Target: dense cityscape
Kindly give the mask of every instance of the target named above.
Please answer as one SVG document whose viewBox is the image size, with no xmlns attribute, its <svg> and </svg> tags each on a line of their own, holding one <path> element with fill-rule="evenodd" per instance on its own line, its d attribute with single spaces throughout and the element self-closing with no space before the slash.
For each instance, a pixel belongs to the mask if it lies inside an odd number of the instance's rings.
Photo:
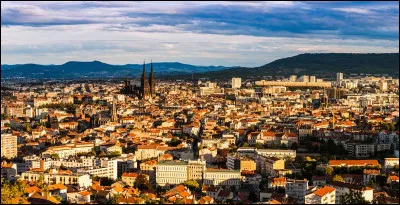
<svg viewBox="0 0 400 205">
<path fill-rule="evenodd" d="M 399 204 L 399 1 L 393 1 L 164 1 L 1 1 L 1 204 Z"/>
<path fill-rule="evenodd" d="M 146 203 L 199 204 L 222 203 L 268 204 L 291 203 L 307 204 L 322 203 L 399 203 L 398 193 L 399 187 L 399 111 L 399 78 L 337 74 L 336 80 L 328 81 L 311 76 L 292 76 L 279 80 L 243 81 L 240 77 L 234 78 L 229 82 L 213 82 L 206 79 L 175 82 L 156 82 L 151 63 L 151 73 L 147 74 L 148 66 L 143 65 L 143 72 L 140 81 L 126 78 L 122 83 L 59 83 L 48 85 L 2 87 L 1 112 L 2 202 L 7 203 Z"/>
</svg>

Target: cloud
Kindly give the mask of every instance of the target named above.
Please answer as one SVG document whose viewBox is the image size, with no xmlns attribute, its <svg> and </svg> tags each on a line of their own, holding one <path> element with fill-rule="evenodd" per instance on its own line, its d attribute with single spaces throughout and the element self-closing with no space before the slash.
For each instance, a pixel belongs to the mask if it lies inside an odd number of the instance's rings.
<svg viewBox="0 0 400 205">
<path fill-rule="evenodd" d="M 366 14 L 370 13 L 370 10 L 361 8 L 333 8 L 332 10 L 342 11 L 344 12 L 353 13 L 362 14 Z"/>
<path fill-rule="evenodd" d="M 137 59 L 150 58 L 168 61 L 181 61 L 197 64 L 204 64 L 208 63 L 230 65 L 260 65 L 280 57 L 285 57 L 303 52 L 344 52 L 348 51 L 373 52 L 398 52 L 399 23 L 398 2 L 247 2 L 133 2 L 129 1 L 117 2 L 106 1 L 82 2 L 5 2 L 1 1 L 1 48 L 1 59 L 8 63 L 18 62 L 27 60 L 38 63 L 55 62 L 61 63 L 73 59 L 104 59 L 114 63 L 131 63 Z M 43 57 L 28 57 L 39 55 Z"/>
</svg>

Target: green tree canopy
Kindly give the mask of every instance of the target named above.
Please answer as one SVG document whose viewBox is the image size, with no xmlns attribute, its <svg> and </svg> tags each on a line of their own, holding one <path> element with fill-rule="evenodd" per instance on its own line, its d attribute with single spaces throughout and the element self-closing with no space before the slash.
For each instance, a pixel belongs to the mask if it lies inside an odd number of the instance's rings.
<svg viewBox="0 0 400 205">
<path fill-rule="evenodd" d="M 342 195 L 341 194 L 340 203 L 343 204 L 370 204 L 370 202 L 366 201 L 362 195 L 362 192 L 358 191 L 355 191 L 351 189 L 350 190 L 349 192 Z"/>
<path fill-rule="evenodd" d="M 136 188 L 140 190 L 153 190 L 153 188 L 149 181 L 148 180 L 146 176 L 147 175 L 139 174 L 135 181 L 134 186 Z"/>
</svg>

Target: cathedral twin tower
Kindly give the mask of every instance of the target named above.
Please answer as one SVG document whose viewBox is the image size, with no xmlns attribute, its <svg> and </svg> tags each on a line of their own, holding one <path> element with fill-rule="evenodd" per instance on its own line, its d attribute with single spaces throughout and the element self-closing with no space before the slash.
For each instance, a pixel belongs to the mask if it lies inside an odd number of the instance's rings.
<svg viewBox="0 0 400 205">
<path fill-rule="evenodd" d="M 138 87 L 135 85 L 131 85 L 130 80 L 129 82 L 127 77 L 126 79 L 124 88 L 121 91 L 121 93 L 128 94 L 134 94 L 140 98 L 141 99 L 149 99 L 150 97 L 154 97 L 156 94 L 155 89 L 156 83 L 152 62 L 150 64 L 150 75 L 148 79 L 146 76 L 146 70 L 145 63 L 144 61 L 143 68 L 141 79 L 141 85 L 142 86 Z"/>
</svg>

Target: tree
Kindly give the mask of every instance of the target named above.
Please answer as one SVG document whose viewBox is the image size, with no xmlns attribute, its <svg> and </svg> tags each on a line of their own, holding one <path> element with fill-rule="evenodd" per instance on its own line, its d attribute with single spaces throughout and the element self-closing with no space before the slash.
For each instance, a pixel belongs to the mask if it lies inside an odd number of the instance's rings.
<svg viewBox="0 0 400 205">
<path fill-rule="evenodd" d="M 248 199 L 249 200 L 253 202 L 259 201 L 258 200 L 258 198 L 255 192 L 253 191 L 252 190 L 249 194 Z"/>
<path fill-rule="evenodd" d="M 327 167 L 325 170 L 326 175 L 331 176 L 334 174 L 334 169 L 331 167 Z"/>
<path fill-rule="evenodd" d="M 67 170 L 68 168 L 62 163 L 61 162 L 60 169 L 63 170 Z"/>
<path fill-rule="evenodd" d="M 374 189 L 376 188 L 376 184 L 373 179 L 370 179 L 368 183 L 368 186 Z"/>
<path fill-rule="evenodd" d="M 287 149 L 287 145 L 284 143 L 281 144 L 281 149 Z"/>
<path fill-rule="evenodd" d="M 119 194 L 116 194 L 112 195 L 106 203 L 107 204 L 118 204 L 118 198 L 120 197 Z"/>
<path fill-rule="evenodd" d="M 335 175 L 332 180 L 335 181 L 344 182 L 344 180 L 341 175 Z"/>
<path fill-rule="evenodd" d="M 386 196 L 383 194 L 378 195 L 374 200 L 373 198 L 372 204 L 387 204 L 386 200 Z"/>
<path fill-rule="evenodd" d="M 58 154 L 52 154 L 49 156 L 53 159 L 59 159 L 60 158 Z"/>
<path fill-rule="evenodd" d="M 298 146 L 298 144 L 296 143 L 292 143 L 291 148 L 293 150 L 297 150 Z"/>
<path fill-rule="evenodd" d="M 370 204 L 370 202 L 365 200 L 360 191 L 355 191 L 352 189 L 351 188 L 349 192 L 342 195 L 341 194 L 340 203 L 343 204 Z"/>
<path fill-rule="evenodd" d="M 179 198 L 175 200 L 174 204 L 185 204 L 185 199 L 183 198 Z"/>
<path fill-rule="evenodd" d="M 262 148 L 262 144 L 258 142 L 255 144 L 255 147 L 258 149 Z"/>
<path fill-rule="evenodd" d="M 200 187 L 198 182 L 196 180 L 190 179 L 184 182 L 185 187 L 186 186 L 191 190 L 198 189 Z"/>
<path fill-rule="evenodd" d="M 140 190 L 153 190 L 153 188 L 149 182 L 146 176 L 147 175 L 139 174 L 136 179 L 134 185 L 134 187 Z"/>
<path fill-rule="evenodd" d="M 23 123 L 23 130 L 26 132 L 31 132 L 32 130 L 31 125 L 30 127 L 29 123 L 25 123 L 24 125 Z"/>
<path fill-rule="evenodd" d="M 54 197 L 57 201 L 61 202 L 62 201 L 62 197 L 58 195 L 54 195 Z"/>
<path fill-rule="evenodd" d="M 99 154 L 100 157 L 102 157 L 106 156 L 106 153 L 103 151 L 102 150 Z"/>
</svg>

